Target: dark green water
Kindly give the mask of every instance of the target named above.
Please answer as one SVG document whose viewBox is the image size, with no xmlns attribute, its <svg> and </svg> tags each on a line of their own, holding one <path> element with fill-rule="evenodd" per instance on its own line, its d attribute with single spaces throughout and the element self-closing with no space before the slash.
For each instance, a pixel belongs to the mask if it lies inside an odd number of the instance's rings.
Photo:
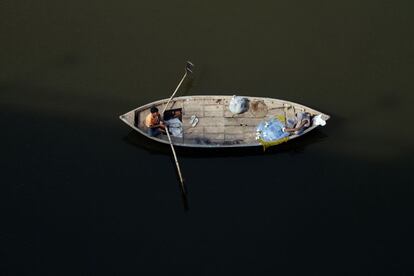
<svg viewBox="0 0 414 276">
<path fill-rule="evenodd" d="M 0 275 L 381 275 L 409 275 L 414 272 L 412 243 L 414 202 L 412 118 L 414 58 L 413 1 L 266 1 L 242 3 L 238 1 L 157 1 L 150 3 L 135 1 L 6 1 L 0 2 L 0 121 L 1 125 L 0 244 Z M 118 115 L 138 106 L 169 96 L 182 76 L 184 63 L 188 58 L 196 64 L 193 82 L 181 90 L 181 95 L 202 94 L 236 94 L 280 98 L 304 104 L 333 116 L 327 126 L 263 154 L 261 150 L 217 152 L 178 150 L 187 185 L 189 212 L 183 209 L 176 175 L 168 147 L 154 144 L 134 133 L 118 119 Z"/>
</svg>

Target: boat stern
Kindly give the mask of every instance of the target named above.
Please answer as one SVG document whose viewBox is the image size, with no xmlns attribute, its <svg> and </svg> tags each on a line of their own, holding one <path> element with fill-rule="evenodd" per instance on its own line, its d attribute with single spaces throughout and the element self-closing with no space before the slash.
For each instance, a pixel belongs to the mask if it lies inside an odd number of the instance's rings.
<svg viewBox="0 0 414 276">
<path fill-rule="evenodd" d="M 126 113 L 119 116 L 119 117 L 123 122 L 132 127 L 136 127 L 137 126 L 136 121 L 137 114 L 136 114 L 135 110 L 133 110 Z"/>
</svg>

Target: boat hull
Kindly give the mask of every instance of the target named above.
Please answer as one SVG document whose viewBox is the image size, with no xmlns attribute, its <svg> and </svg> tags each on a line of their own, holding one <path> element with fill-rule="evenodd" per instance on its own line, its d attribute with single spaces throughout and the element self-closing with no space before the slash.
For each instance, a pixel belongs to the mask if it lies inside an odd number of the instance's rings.
<svg viewBox="0 0 414 276">
<path fill-rule="evenodd" d="M 232 96 L 201 96 L 188 96 L 175 98 L 168 104 L 168 109 L 176 109 L 181 110 L 182 116 L 183 138 L 171 137 L 175 146 L 199 148 L 219 148 L 252 147 L 263 146 L 256 139 L 256 127 L 260 122 L 274 118 L 293 118 L 297 112 L 309 112 L 312 116 L 321 115 L 322 119 L 328 120 L 330 116 L 308 107 L 297 103 L 277 99 L 258 97 L 245 97 L 249 99 L 249 109 L 244 113 L 235 115 L 228 108 Z M 160 110 L 164 109 L 168 99 L 163 99 L 142 106 L 134 109 L 120 116 L 120 119 L 136 131 L 154 141 L 166 144 L 170 144 L 166 135 L 162 135 L 155 137 L 148 135 L 146 127 L 144 123 L 145 118 L 150 112 L 150 108 L 154 106 Z M 290 135 L 285 141 L 291 140 L 303 135 L 317 127 L 312 125 L 299 135 Z M 191 116 L 196 115 L 198 120 L 197 126 L 192 126 Z"/>
</svg>

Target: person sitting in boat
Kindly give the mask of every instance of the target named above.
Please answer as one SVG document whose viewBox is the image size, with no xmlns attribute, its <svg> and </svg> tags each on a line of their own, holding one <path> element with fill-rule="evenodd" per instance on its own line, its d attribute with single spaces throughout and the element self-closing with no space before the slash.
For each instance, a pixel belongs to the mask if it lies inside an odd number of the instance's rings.
<svg viewBox="0 0 414 276">
<path fill-rule="evenodd" d="M 292 134 L 301 134 L 304 130 L 310 126 L 311 126 L 311 114 L 307 112 L 298 112 L 295 119 L 293 120 L 288 120 L 287 123 L 287 127 L 283 129 L 284 132 L 288 132 Z"/>
<path fill-rule="evenodd" d="M 153 137 L 157 136 L 162 133 L 166 133 L 165 130 L 165 126 L 162 120 L 161 119 L 158 108 L 154 107 L 151 107 L 150 112 L 147 116 L 145 120 L 145 125 L 147 126 L 148 130 L 148 134 Z"/>
</svg>

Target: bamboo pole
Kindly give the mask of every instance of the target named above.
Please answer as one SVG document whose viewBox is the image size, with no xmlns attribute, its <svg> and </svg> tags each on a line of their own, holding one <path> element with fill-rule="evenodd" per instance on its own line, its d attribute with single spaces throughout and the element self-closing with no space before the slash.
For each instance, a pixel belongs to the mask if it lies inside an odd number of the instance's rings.
<svg viewBox="0 0 414 276">
<path fill-rule="evenodd" d="M 172 99 L 175 95 L 179 88 L 183 82 L 187 75 L 187 71 L 186 71 L 183 77 L 176 88 L 174 92 L 167 102 L 161 114 L 165 114 L 164 113 L 166 110 L 168 106 L 168 105 Z"/>
<path fill-rule="evenodd" d="M 181 171 L 180 167 L 175 150 L 169 133 L 168 127 L 166 125 L 166 130 L 167 136 L 169 140 L 171 148 L 175 162 L 177 170 L 180 180 L 180 185 L 183 193 L 185 194 L 186 192 L 184 184 L 184 182 Z"/>
<path fill-rule="evenodd" d="M 175 162 L 177 170 L 180 180 L 180 184 L 183 194 L 187 193 L 186 192 L 183 179 L 182 174 L 178 160 L 173 143 L 170 136 L 168 127 L 166 124 L 166 131 Z M 192 69 L 193 65 L 191 62 L 187 61 L 186 67 L 185 69 L 185 73 L 175 90 L 167 102 L 162 112 L 163 116 L 170 102 L 173 98 L 181 85 L 186 77 L 188 72 L 192 72 Z"/>
</svg>

